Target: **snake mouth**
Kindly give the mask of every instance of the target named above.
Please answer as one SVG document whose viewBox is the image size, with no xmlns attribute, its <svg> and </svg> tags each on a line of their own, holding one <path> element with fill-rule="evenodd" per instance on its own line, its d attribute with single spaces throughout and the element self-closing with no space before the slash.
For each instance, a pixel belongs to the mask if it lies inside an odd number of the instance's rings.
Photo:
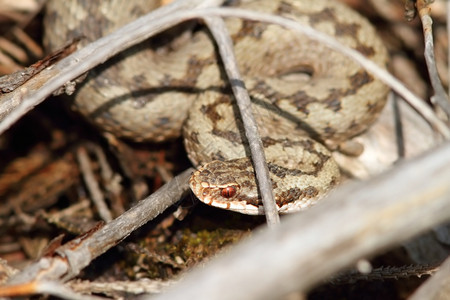
<svg viewBox="0 0 450 300">
<path fill-rule="evenodd" d="M 249 215 L 264 215 L 264 207 L 261 205 L 255 205 L 247 203 L 244 201 L 226 201 L 214 199 L 208 196 L 199 198 L 197 195 L 197 197 L 200 201 L 210 206 Z M 287 214 L 302 211 L 307 209 L 316 203 L 311 200 L 309 201 L 305 201 L 301 204 L 295 203 L 288 203 L 279 207 L 277 207 L 280 214 Z"/>
<path fill-rule="evenodd" d="M 262 206 L 258 206 L 245 203 L 245 201 L 222 201 L 217 199 L 213 199 L 210 197 L 205 197 L 203 198 L 198 198 L 200 201 L 208 205 L 215 207 L 240 213 L 250 215 L 264 215 L 264 209 Z"/>
</svg>

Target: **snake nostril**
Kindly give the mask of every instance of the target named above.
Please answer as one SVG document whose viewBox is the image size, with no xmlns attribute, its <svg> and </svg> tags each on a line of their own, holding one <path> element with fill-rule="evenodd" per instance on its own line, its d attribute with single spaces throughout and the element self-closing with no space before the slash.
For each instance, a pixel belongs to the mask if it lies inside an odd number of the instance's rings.
<svg viewBox="0 0 450 300">
<path fill-rule="evenodd" d="M 231 186 L 224 188 L 221 190 L 221 193 L 222 197 L 226 198 L 230 198 L 234 196 L 236 193 L 236 188 Z"/>
</svg>

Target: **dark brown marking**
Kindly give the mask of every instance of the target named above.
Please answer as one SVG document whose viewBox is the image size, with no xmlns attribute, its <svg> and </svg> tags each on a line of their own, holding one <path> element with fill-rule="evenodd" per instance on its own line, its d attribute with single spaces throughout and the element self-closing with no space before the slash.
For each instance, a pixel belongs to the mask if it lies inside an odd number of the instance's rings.
<svg viewBox="0 0 450 300">
<path fill-rule="evenodd" d="M 266 29 L 268 25 L 263 23 L 256 22 L 247 20 L 243 20 L 245 21 L 242 21 L 242 26 L 240 30 L 235 34 L 232 37 L 234 41 L 234 43 L 238 43 L 240 40 L 246 37 L 251 37 L 256 39 L 259 40 Z"/>
<path fill-rule="evenodd" d="M 371 57 L 375 54 L 375 51 L 373 47 L 367 46 L 360 44 L 355 48 L 355 49 L 365 56 L 370 58 Z"/>
<path fill-rule="evenodd" d="M 187 66 L 185 75 L 181 79 L 177 78 L 173 78 L 169 76 L 165 76 L 161 83 L 162 86 L 179 87 L 195 87 L 198 77 L 202 72 L 204 67 L 216 63 L 216 61 L 213 57 L 204 59 L 199 59 L 194 55 L 189 58 L 188 62 L 188 66 Z"/>
<path fill-rule="evenodd" d="M 223 151 L 218 150 L 220 151 L 216 151 L 211 157 L 212 161 L 213 160 L 225 161 L 225 157 L 227 157 L 221 152 Z"/>
<path fill-rule="evenodd" d="M 278 198 L 276 200 L 278 206 L 281 207 L 284 205 L 294 202 L 301 199 L 308 199 L 313 198 L 317 196 L 319 192 L 316 188 L 310 186 L 302 190 L 301 188 L 297 187 L 292 188 L 288 190 L 282 192 Z"/>
<path fill-rule="evenodd" d="M 293 141 L 288 139 L 275 139 L 268 137 L 263 137 L 262 140 L 264 148 L 272 145 L 279 144 L 284 148 L 299 146 L 303 148 L 307 151 L 313 153 L 318 154 L 318 152 L 314 150 L 314 145 L 312 141 L 308 139 L 300 140 Z"/>
<path fill-rule="evenodd" d="M 352 132 L 352 131 L 357 130 L 359 130 L 360 125 L 354 120 L 352 120 L 351 124 L 349 126 L 348 130 Z"/>
<path fill-rule="evenodd" d="M 356 24 L 351 24 L 339 22 L 336 17 L 336 12 L 330 8 L 323 9 L 324 10 L 310 16 L 310 23 L 313 25 L 317 23 L 329 21 L 334 23 L 335 30 L 336 36 L 350 36 L 354 37 L 357 44 L 355 48 L 357 50 L 367 57 L 371 57 L 375 54 L 375 50 L 371 47 L 365 46 L 358 38 L 358 32 L 362 25 Z"/>
<path fill-rule="evenodd" d="M 303 193 L 302 189 L 298 188 L 299 187 L 295 187 L 280 193 L 280 194 L 276 201 L 278 206 L 281 207 L 292 202 L 300 199 Z"/>
<path fill-rule="evenodd" d="M 373 103 L 369 101 L 366 105 L 367 112 L 369 115 L 377 113 L 379 110 L 379 104 L 375 102 L 376 103 Z"/>
<path fill-rule="evenodd" d="M 336 112 L 340 111 L 341 107 L 341 99 L 348 94 L 344 91 L 339 89 L 330 89 L 329 91 L 329 95 L 323 102 L 328 105 L 326 107 Z"/>
<path fill-rule="evenodd" d="M 336 133 L 336 129 L 333 128 L 329 126 L 328 126 L 324 128 L 324 133 L 328 136 L 332 136 Z"/>
<path fill-rule="evenodd" d="M 375 79 L 365 71 L 362 70 L 352 75 L 349 79 L 350 83 L 350 88 L 346 89 L 329 89 L 329 95 L 327 98 L 323 99 L 323 103 L 327 105 L 328 108 L 336 112 L 338 112 L 341 108 L 341 99 L 347 96 L 356 94 L 361 87 L 371 82 Z"/>
<path fill-rule="evenodd" d="M 325 8 L 325 9 L 321 11 L 314 14 L 312 14 L 309 16 L 311 24 L 314 24 L 326 21 L 335 21 L 333 22 L 337 23 L 335 16 L 335 12 L 334 9 L 329 8 Z"/>
<path fill-rule="evenodd" d="M 233 143 L 234 144 L 238 144 L 238 145 L 242 143 L 241 135 L 233 131 L 220 130 L 215 128 L 212 130 L 212 134 L 216 136 L 218 136 L 227 140 Z"/>
<path fill-rule="evenodd" d="M 337 180 L 337 178 L 333 176 L 331 182 L 330 180 L 330 185 L 328 186 L 333 187 L 338 184 L 339 180 L 338 178 Z"/>
<path fill-rule="evenodd" d="M 254 93 L 257 94 L 263 94 L 265 98 L 266 99 L 271 103 L 276 103 L 276 101 L 283 97 L 281 94 L 275 91 L 270 87 L 263 81 L 259 81 L 255 86 L 253 89 Z"/>
<path fill-rule="evenodd" d="M 292 104 L 295 105 L 295 106 L 297 110 L 302 112 L 307 115 L 309 114 L 309 109 L 308 111 L 307 106 L 311 103 L 319 102 L 318 101 L 318 99 L 314 97 L 309 96 L 308 94 L 303 91 L 300 91 L 292 95 Z"/>
<path fill-rule="evenodd" d="M 218 105 L 226 103 L 230 103 L 230 97 L 226 95 L 220 95 L 222 96 L 218 97 L 216 101 L 210 104 L 206 105 L 202 105 L 200 109 L 200 112 L 206 116 L 211 120 L 212 124 L 215 124 L 217 121 L 222 119 L 221 115 L 217 113 L 217 109 L 216 109 Z"/>
<path fill-rule="evenodd" d="M 188 60 L 188 65 L 186 74 L 185 78 L 187 78 L 187 83 L 190 85 L 195 85 L 197 81 L 198 76 L 200 75 L 203 70 L 204 67 L 208 65 L 215 64 L 216 62 L 214 58 L 209 58 L 201 60 L 196 58 L 197 57 L 193 56 Z"/>
<path fill-rule="evenodd" d="M 355 23 L 350 24 L 340 23 L 336 23 L 335 28 L 336 37 L 337 36 L 347 36 L 356 37 L 361 26 L 358 24 L 353 24 Z"/>
<path fill-rule="evenodd" d="M 319 192 L 316 188 L 312 186 L 308 186 L 304 191 L 305 192 L 305 196 L 309 198 L 313 198 L 317 196 Z"/>
<path fill-rule="evenodd" d="M 277 14 L 282 15 L 286 14 L 290 14 L 293 10 L 293 8 L 291 4 L 284 1 L 281 1 L 277 9 Z"/>
<path fill-rule="evenodd" d="M 239 200 L 244 201 L 248 204 L 250 205 L 257 206 L 262 206 L 262 199 L 261 201 L 260 197 L 256 198 L 253 198 L 241 196 L 240 195 Z"/>
<path fill-rule="evenodd" d="M 138 75 L 134 75 L 132 78 L 132 79 L 134 83 L 135 84 L 139 86 L 145 86 L 145 85 L 147 82 L 147 80 L 144 74 L 140 74 Z"/>
<path fill-rule="evenodd" d="M 214 107 L 210 105 L 202 105 L 200 108 L 200 112 L 204 115 L 208 117 L 211 121 L 211 122 L 215 123 L 223 118 L 216 112 L 215 107 Z"/>
<path fill-rule="evenodd" d="M 307 108 L 308 104 L 318 102 L 318 98 L 311 97 L 303 91 L 299 91 L 291 95 L 287 95 L 279 93 L 280 92 L 275 91 L 264 82 L 260 80 L 253 90 L 257 93 L 265 95 L 265 99 L 272 103 L 276 104 L 279 100 L 288 98 L 291 99 L 291 103 L 297 108 L 297 110 L 302 112 L 307 115 L 310 112 Z"/>
<path fill-rule="evenodd" d="M 192 141 L 192 143 L 199 144 L 199 140 L 198 137 L 199 133 L 194 131 L 193 131 L 189 134 L 190 138 L 190 141 Z"/>
<path fill-rule="evenodd" d="M 307 172 L 303 171 L 299 169 L 290 169 L 277 165 L 269 163 L 268 164 L 269 171 L 275 176 L 282 179 L 286 177 L 288 175 L 292 176 L 309 175 L 314 176 L 316 177 L 322 168 L 325 161 L 326 161 L 330 158 L 327 155 L 325 158 L 321 158 L 318 163 L 312 165 L 315 167 L 314 170 Z"/>
<path fill-rule="evenodd" d="M 362 70 L 354 74 L 349 78 L 351 85 L 353 89 L 358 89 L 366 84 L 373 82 L 374 79 L 373 76 Z"/>
</svg>

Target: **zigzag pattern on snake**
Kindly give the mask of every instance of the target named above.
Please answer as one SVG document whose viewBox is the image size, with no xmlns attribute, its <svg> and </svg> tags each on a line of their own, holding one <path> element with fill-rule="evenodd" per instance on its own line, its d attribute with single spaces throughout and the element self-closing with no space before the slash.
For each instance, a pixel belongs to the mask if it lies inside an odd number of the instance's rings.
<svg viewBox="0 0 450 300">
<path fill-rule="evenodd" d="M 165 35 L 134 47 L 92 71 L 77 92 L 74 102 L 75 107 L 97 125 L 122 137 L 138 140 L 160 141 L 176 137 L 182 129 L 188 156 L 195 165 L 203 165 L 193 175 L 190 181 L 191 188 L 200 200 L 208 204 L 249 214 L 262 214 L 263 210 L 239 117 L 212 40 L 205 29 L 194 28 L 193 32 L 187 31 L 176 37 Z M 234 42 L 237 61 L 250 93 L 269 165 L 276 199 L 280 212 L 291 212 L 307 208 L 325 195 L 340 180 L 339 168 L 330 154 L 339 144 L 367 129 L 376 118 L 385 104 L 388 88 L 347 58 L 309 39 L 276 26 L 229 18 L 227 25 Z M 356 49 L 382 67 L 387 64 L 387 52 L 369 22 L 339 2 L 328 0 L 289 0 L 283 1 L 262 0 L 258 1 L 240 1 L 243 8 L 278 14 L 309 25 L 333 36 L 343 44 Z M 72 37 L 83 35 L 93 40 L 110 32 L 150 9 L 147 1 L 56 1 L 48 3 L 46 37 L 50 48 L 56 48 Z"/>
</svg>

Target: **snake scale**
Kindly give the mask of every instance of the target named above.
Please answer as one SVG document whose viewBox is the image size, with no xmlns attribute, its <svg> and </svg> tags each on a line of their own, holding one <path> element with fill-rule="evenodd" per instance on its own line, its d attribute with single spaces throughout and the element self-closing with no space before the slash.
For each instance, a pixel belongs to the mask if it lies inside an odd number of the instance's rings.
<svg viewBox="0 0 450 300">
<path fill-rule="evenodd" d="M 77 90 L 72 104 L 92 122 L 105 130 L 128 139 L 157 142 L 176 137 L 182 132 L 189 157 L 196 166 L 202 166 L 192 175 L 190 186 L 197 197 L 207 204 L 247 214 L 262 214 L 263 210 L 242 128 L 242 124 L 212 40 L 206 29 L 198 25 L 184 24 L 179 28 L 133 47 L 93 70 Z M 343 142 L 367 129 L 376 118 L 385 104 L 388 88 L 349 59 L 310 39 L 273 25 L 230 18 L 226 20 L 234 44 L 237 61 L 252 99 L 252 107 L 258 123 L 273 184 L 276 201 L 280 212 L 293 212 L 311 206 L 339 182 L 340 171 L 330 152 Z M 382 67 L 387 65 L 387 51 L 367 20 L 337 1 L 325 0 L 274 0 L 242 1 L 238 5 L 243 8 L 278 14 L 315 28 L 335 37 L 340 42 L 359 51 Z M 55 1 L 48 2 L 46 20 L 46 42 L 50 50 L 59 47 L 73 37 L 86 36 L 86 42 L 97 39 L 158 6 L 151 1 L 123 0 L 99 1 L 81 0 Z"/>
</svg>

